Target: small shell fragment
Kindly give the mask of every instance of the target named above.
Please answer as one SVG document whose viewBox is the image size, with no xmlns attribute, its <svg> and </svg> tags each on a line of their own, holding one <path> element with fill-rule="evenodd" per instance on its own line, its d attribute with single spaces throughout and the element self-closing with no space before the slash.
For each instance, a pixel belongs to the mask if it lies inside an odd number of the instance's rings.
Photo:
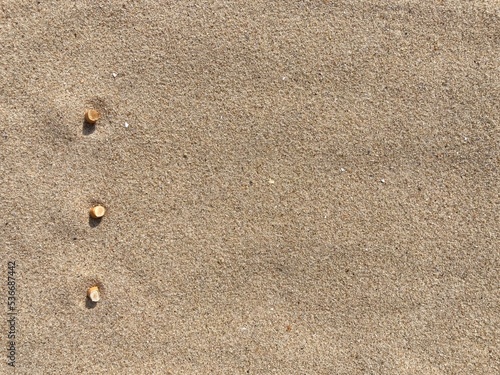
<svg viewBox="0 0 500 375">
<path fill-rule="evenodd" d="M 93 302 L 99 302 L 100 300 L 100 294 L 98 286 L 93 286 L 87 290 L 87 295 L 89 299 Z"/>
<path fill-rule="evenodd" d="M 93 109 L 89 109 L 91 110 L 87 110 L 85 114 L 85 121 L 90 124 L 94 124 L 98 121 L 100 117 L 100 114 L 97 110 Z"/>
<path fill-rule="evenodd" d="M 91 208 L 89 213 L 92 218 L 97 219 L 102 218 L 104 215 L 106 211 L 106 210 L 103 206 L 99 205 L 98 205 Z"/>
</svg>

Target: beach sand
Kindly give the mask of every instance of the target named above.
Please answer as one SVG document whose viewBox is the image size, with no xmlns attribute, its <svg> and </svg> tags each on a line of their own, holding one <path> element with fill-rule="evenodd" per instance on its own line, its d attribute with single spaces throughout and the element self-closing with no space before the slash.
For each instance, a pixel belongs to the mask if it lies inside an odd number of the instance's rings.
<svg viewBox="0 0 500 375">
<path fill-rule="evenodd" d="M 496 1 L 312 1 L 46 1 L 4 0 L 0 8 L 0 159 L 1 185 L 0 257 L 2 261 L 2 342 L 15 341 L 15 371 L 9 364 L 7 348 L 3 349 L 0 374 L 498 374 L 500 353 L 499 232 L 500 3 Z M 8 261 L 15 262 L 15 340 L 7 340 Z M 84 123 L 85 109 L 98 109 L 103 116 L 94 127 Z M 108 210 L 100 222 L 89 218 L 89 208 L 100 203 Z M 100 285 L 101 300 L 93 305 L 86 298 L 87 288 Z"/>
</svg>

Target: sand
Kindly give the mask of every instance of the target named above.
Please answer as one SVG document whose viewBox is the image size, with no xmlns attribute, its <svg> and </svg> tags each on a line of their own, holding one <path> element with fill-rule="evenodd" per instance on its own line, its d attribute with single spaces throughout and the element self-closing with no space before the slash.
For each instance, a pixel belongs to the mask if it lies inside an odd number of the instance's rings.
<svg viewBox="0 0 500 375">
<path fill-rule="evenodd" d="M 500 5 L 498 1 L 292 1 L 44 1 L 4 0 L 0 8 L 0 203 L 0 258 L 2 262 L 2 374 L 496 374 L 500 373 L 499 235 Z M 8 365 L 8 261 L 15 261 L 15 369 Z M 96 108 L 104 115 L 93 128 L 84 124 L 84 111 Z M 100 222 L 88 218 L 93 204 L 102 204 L 108 210 Z M 92 306 L 86 298 L 88 287 L 101 286 L 101 300 Z"/>
</svg>

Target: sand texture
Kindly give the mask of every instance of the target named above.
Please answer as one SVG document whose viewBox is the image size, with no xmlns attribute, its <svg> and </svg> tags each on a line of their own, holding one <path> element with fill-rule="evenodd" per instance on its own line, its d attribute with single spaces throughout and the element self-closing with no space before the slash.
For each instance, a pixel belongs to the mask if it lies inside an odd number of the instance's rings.
<svg viewBox="0 0 500 375">
<path fill-rule="evenodd" d="M 397 374 L 465 374 L 496 375 L 500 373 L 500 157 L 500 1 L 355 1 L 299 0 L 192 1 L 4 0 L 0 2 L 0 220 L 2 374 L 30 375 L 45 374 L 305 374 L 318 375 Z M 7 262 L 16 261 L 16 368 L 7 365 Z M 94 107 L 103 115 L 93 127 L 84 123 L 85 110 Z M 90 207 L 101 203 L 107 211 L 100 221 L 88 217 Z M 86 297 L 88 287 L 100 285 L 100 301 L 92 305 Z"/>
</svg>

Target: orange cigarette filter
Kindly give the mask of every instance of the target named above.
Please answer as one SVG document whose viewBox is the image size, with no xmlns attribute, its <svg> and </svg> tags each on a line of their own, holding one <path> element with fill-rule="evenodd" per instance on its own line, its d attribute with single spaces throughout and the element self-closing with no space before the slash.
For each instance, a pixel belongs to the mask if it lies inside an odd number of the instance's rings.
<svg viewBox="0 0 500 375">
<path fill-rule="evenodd" d="M 85 112 L 85 121 L 91 124 L 95 124 L 99 119 L 100 118 L 100 114 L 97 110 L 93 109 L 90 109 Z"/>
<path fill-rule="evenodd" d="M 103 206 L 99 205 L 92 207 L 89 212 L 91 217 L 95 219 L 98 219 L 103 217 L 106 211 L 106 210 Z"/>
<path fill-rule="evenodd" d="M 89 299 L 93 302 L 97 302 L 100 301 L 100 294 L 99 289 L 97 286 L 93 286 L 87 290 L 87 295 Z"/>
</svg>

